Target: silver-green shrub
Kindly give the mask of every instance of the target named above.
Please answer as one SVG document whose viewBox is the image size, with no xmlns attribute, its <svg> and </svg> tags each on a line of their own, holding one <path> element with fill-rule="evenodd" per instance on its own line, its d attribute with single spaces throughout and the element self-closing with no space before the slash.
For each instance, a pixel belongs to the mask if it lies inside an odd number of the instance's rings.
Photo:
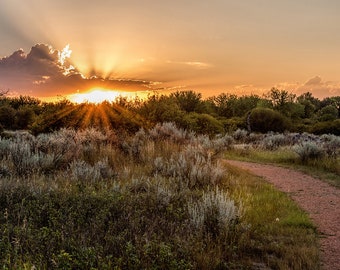
<svg viewBox="0 0 340 270">
<path fill-rule="evenodd" d="M 287 140 L 285 135 L 281 134 L 272 134 L 274 135 L 269 135 L 263 138 L 260 144 L 261 148 L 262 148 L 266 150 L 277 150 L 279 147 L 284 145 L 287 144 Z"/>
<path fill-rule="evenodd" d="M 305 162 L 309 160 L 314 159 L 322 158 L 324 155 L 324 151 L 322 147 L 316 143 L 307 141 L 293 147 L 293 149 L 299 156 L 302 162 Z"/>
<path fill-rule="evenodd" d="M 190 222 L 195 229 L 199 232 L 205 232 L 218 236 L 222 232 L 227 232 L 230 225 L 236 220 L 240 213 L 239 209 L 238 209 L 233 200 L 229 199 L 226 193 L 220 190 L 216 187 L 213 191 L 204 192 L 202 196 L 199 200 L 195 202 L 191 201 L 188 205 L 188 210 Z"/>
<path fill-rule="evenodd" d="M 248 135 L 248 131 L 243 129 L 237 129 L 232 135 L 235 140 L 239 142 L 245 142 L 246 139 Z"/>
<path fill-rule="evenodd" d="M 335 158 L 339 156 L 340 154 L 340 137 L 335 135 L 327 134 L 325 134 L 320 137 L 323 143 L 323 147 L 326 153 L 329 157 Z"/>
<path fill-rule="evenodd" d="M 169 159 L 159 157 L 154 160 L 153 169 L 155 175 L 159 174 L 162 176 L 176 179 L 179 184 L 188 188 L 203 187 L 209 185 L 215 185 L 221 182 L 225 175 L 225 169 L 220 163 L 212 161 L 210 154 L 201 147 L 197 146 L 191 146 L 189 145 L 182 151 L 178 153 L 174 153 Z"/>
<path fill-rule="evenodd" d="M 164 122 L 166 123 L 158 124 L 153 128 L 149 131 L 149 133 L 152 139 L 156 140 L 160 140 L 169 139 L 175 142 L 182 143 L 191 137 L 193 134 L 188 132 L 185 130 L 177 127 L 174 123 L 170 122 Z"/>
<path fill-rule="evenodd" d="M 72 179 L 79 181 L 88 182 L 96 182 L 103 179 L 107 179 L 112 178 L 116 176 L 114 172 L 110 167 L 108 164 L 107 160 L 97 162 L 94 166 L 92 166 L 84 161 L 82 160 L 75 160 L 70 163 L 69 169 Z"/>
</svg>

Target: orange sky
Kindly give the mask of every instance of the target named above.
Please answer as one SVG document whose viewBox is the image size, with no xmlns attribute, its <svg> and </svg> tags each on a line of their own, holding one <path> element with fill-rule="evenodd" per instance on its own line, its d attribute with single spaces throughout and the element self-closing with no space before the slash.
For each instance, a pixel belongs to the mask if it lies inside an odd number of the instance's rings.
<svg viewBox="0 0 340 270">
<path fill-rule="evenodd" d="M 208 97 L 223 92 L 243 94 L 261 94 L 275 87 L 299 94 L 310 90 L 318 98 L 340 95 L 340 15 L 340 1 L 336 0 L 272 0 L 216 0 L 212 1 L 188 0 L 161 1 L 155 0 L 139 1 L 135 0 L 117 1 L 113 0 L 79 1 L 0 0 L 0 89 L 10 89 L 10 93 L 53 98 L 87 91 L 93 87 L 145 93 L 154 91 L 167 92 L 175 90 L 195 90 Z"/>
</svg>

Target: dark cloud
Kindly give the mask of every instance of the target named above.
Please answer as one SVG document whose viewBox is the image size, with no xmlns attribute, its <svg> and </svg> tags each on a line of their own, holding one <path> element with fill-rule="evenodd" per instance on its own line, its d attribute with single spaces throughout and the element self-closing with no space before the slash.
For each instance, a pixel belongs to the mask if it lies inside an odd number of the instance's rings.
<svg viewBox="0 0 340 270">
<path fill-rule="evenodd" d="M 90 78 L 86 77 L 82 74 L 73 66 L 68 57 L 61 57 L 63 51 L 55 50 L 51 46 L 44 44 L 37 44 L 31 48 L 30 52 L 27 54 L 21 49 L 17 50 L 11 56 L 0 58 L 0 89 L 8 89 L 12 92 L 25 95 L 41 96 L 48 97 L 46 96 L 66 95 L 80 91 L 85 91 L 92 87 L 100 87 L 128 91 L 148 90 L 153 87 L 153 82 L 141 80 L 104 78 L 96 77 L 94 73 Z"/>
</svg>

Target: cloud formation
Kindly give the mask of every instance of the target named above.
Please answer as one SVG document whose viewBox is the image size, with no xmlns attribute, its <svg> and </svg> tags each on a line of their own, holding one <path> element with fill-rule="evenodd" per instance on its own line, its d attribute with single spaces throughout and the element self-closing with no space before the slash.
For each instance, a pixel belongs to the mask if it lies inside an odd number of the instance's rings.
<svg viewBox="0 0 340 270">
<path fill-rule="evenodd" d="M 85 91 L 94 87 L 100 87 L 117 90 L 128 91 L 151 90 L 156 83 L 144 80 L 122 79 L 102 78 L 97 76 L 87 77 L 82 74 L 72 64 L 70 60 L 71 52 L 68 45 L 62 50 L 55 50 L 50 45 L 42 44 L 37 44 L 31 48 L 30 53 L 26 54 L 22 49 L 17 50 L 11 56 L 0 58 L 0 89 L 5 90 L 10 90 L 11 93 L 41 97 L 73 94 L 77 91 Z"/>
<path fill-rule="evenodd" d="M 338 82 L 327 81 L 323 81 L 321 77 L 319 76 L 315 76 L 315 77 L 310 79 L 307 81 L 302 85 L 298 86 L 294 91 L 298 94 L 309 92 L 313 93 L 313 95 L 320 98 L 324 98 L 330 96 L 340 96 L 340 83 Z"/>
</svg>

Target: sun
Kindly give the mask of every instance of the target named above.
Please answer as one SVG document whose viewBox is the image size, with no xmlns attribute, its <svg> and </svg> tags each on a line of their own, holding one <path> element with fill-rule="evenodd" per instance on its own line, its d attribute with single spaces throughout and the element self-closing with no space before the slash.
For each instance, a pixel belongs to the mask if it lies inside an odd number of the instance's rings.
<svg viewBox="0 0 340 270">
<path fill-rule="evenodd" d="M 103 88 L 94 88 L 85 93 L 80 93 L 74 94 L 69 97 L 70 100 L 76 103 L 85 103 L 87 102 L 97 104 L 107 101 L 111 102 L 114 101 L 121 95 L 119 91 L 105 89 Z"/>
</svg>

